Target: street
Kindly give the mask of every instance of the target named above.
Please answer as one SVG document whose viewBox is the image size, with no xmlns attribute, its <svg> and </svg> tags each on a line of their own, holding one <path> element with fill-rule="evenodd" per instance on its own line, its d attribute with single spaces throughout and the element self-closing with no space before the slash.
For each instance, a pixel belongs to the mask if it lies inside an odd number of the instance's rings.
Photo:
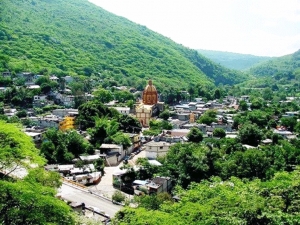
<svg viewBox="0 0 300 225">
<path fill-rule="evenodd" d="M 86 207 L 91 206 L 99 208 L 99 209 L 104 211 L 106 215 L 107 214 L 111 216 L 109 217 L 114 217 L 115 214 L 123 207 L 118 205 L 112 203 L 112 202 L 96 196 L 90 193 L 80 190 L 68 185 L 64 184 L 63 183 L 61 187 L 58 191 L 58 194 L 63 198 L 70 201 L 75 202 L 81 203 L 85 203 Z"/>
</svg>

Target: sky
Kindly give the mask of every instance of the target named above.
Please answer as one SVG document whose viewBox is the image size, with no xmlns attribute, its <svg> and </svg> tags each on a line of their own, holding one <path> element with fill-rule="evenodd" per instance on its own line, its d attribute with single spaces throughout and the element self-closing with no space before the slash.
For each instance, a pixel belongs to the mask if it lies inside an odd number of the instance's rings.
<svg viewBox="0 0 300 225">
<path fill-rule="evenodd" d="M 190 48 L 232 52 L 262 56 L 281 56 L 292 53 L 300 49 L 300 0 L 88 0 L 91 2 L 114 14 L 124 17 L 138 24 L 144 25 L 148 28 L 169 38 L 178 43 Z"/>
</svg>

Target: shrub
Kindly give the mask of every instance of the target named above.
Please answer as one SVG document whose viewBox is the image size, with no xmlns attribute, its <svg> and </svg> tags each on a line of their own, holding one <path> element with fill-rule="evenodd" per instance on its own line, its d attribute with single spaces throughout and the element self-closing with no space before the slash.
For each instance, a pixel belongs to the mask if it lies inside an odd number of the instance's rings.
<svg viewBox="0 0 300 225">
<path fill-rule="evenodd" d="M 125 200 L 125 196 L 122 192 L 117 190 L 117 192 L 116 190 L 112 196 L 112 201 L 115 202 L 121 203 L 122 202 Z"/>
</svg>

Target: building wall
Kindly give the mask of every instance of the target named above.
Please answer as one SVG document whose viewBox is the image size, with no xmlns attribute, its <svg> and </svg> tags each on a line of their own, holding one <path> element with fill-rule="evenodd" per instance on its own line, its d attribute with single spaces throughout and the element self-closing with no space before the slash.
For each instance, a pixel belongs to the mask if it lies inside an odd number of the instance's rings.
<svg viewBox="0 0 300 225">
<path fill-rule="evenodd" d="M 170 145 L 168 144 L 164 144 L 164 142 L 162 142 L 160 146 L 151 146 L 147 145 L 145 146 L 146 148 L 145 150 L 146 154 L 146 158 L 150 158 L 155 159 L 158 157 L 165 156 L 167 153 L 170 147 Z"/>
<path fill-rule="evenodd" d="M 140 122 L 142 125 L 143 126 L 149 126 L 150 119 L 152 115 L 152 108 L 151 106 L 147 107 L 146 107 L 143 105 L 138 105 L 136 109 L 136 117 Z"/>
</svg>

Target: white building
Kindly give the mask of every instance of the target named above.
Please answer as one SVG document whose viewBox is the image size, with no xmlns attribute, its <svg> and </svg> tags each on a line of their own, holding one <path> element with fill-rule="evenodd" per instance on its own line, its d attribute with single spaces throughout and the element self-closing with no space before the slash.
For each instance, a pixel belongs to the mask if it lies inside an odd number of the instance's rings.
<svg viewBox="0 0 300 225">
<path fill-rule="evenodd" d="M 145 147 L 146 158 L 151 159 L 156 159 L 157 157 L 164 156 L 166 155 L 171 145 L 175 144 L 174 143 L 170 143 L 162 141 L 157 142 L 153 141 L 147 143 L 143 146 Z"/>
<path fill-rule="evenodd" d="M 130 108 L 128 107 L 110 107 L 116 109 L 118 112 L 124 115 L 128 115 L 130 112 Z"/>
</svg>

